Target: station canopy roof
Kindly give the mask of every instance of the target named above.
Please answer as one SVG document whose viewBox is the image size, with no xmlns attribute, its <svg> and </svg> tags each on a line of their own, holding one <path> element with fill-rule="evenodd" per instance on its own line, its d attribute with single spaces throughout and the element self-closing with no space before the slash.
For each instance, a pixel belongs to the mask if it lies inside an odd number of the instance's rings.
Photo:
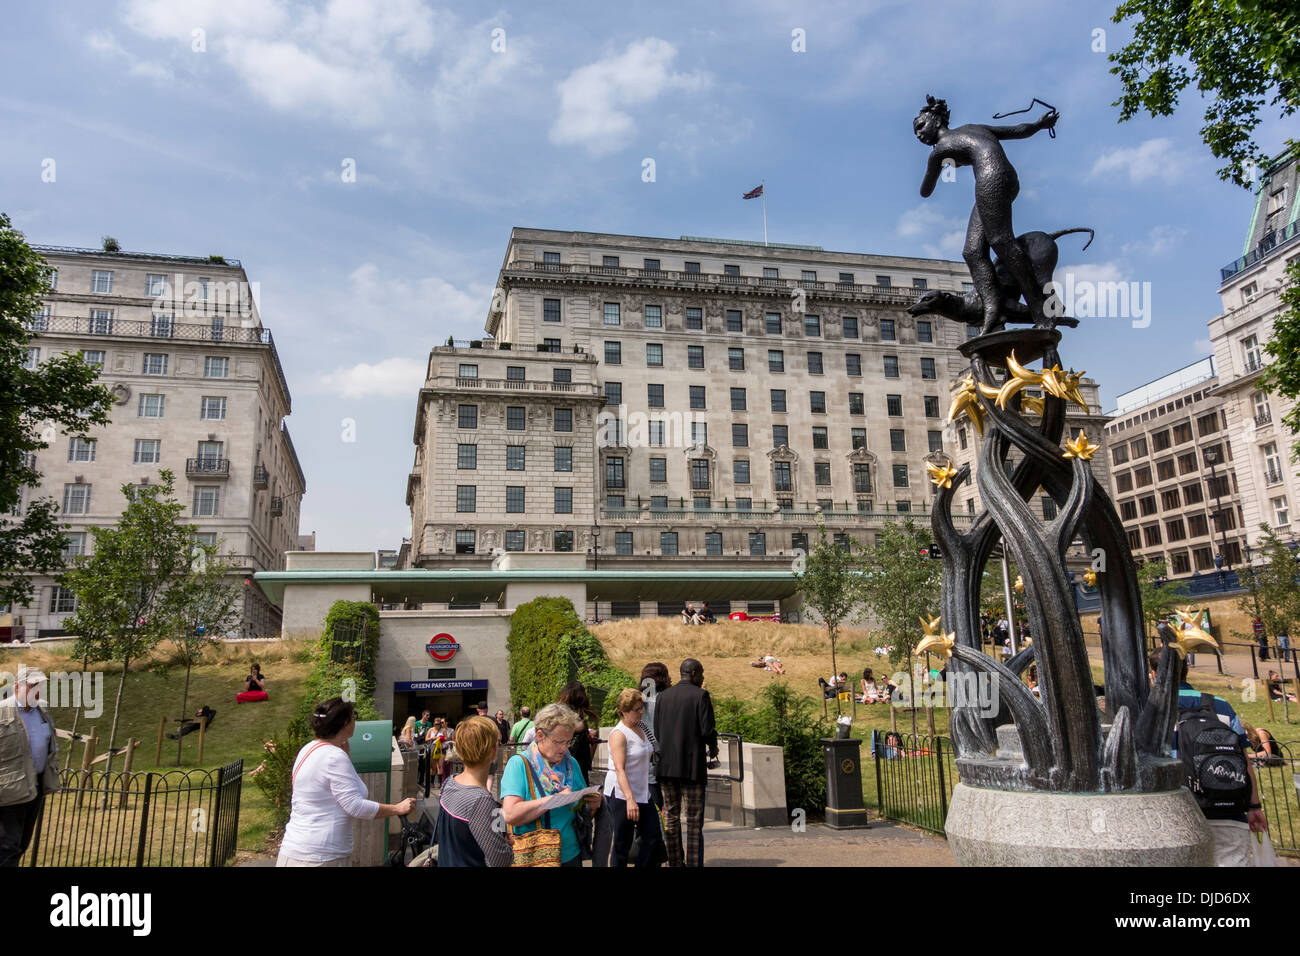
<svg viewBox="0 0 1300 956">
<path fill-rule="evenodd" d="M 281 607 L 286 584 L 343 585 L 369 584 L 373 601 L 384 604 L 423 603 L 494 603 L 503 600 L 506 586 L 514 583 L 567 585 L 586 584 L 588 601 L 770 601 L 789 597 L 799 590 L 797 577 L 788 568 L 767 570 L 611 570 L 561 569 L 471 570 L 467 569 L 357 570 L 301 570 L 256 572 L 254 580 L 273 604 Z"/>
</svg>

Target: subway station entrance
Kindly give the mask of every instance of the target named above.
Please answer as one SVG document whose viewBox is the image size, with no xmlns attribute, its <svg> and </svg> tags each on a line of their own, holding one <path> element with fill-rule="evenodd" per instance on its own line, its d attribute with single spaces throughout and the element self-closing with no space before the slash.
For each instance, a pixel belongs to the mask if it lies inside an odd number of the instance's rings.
<svg viewBox="0 0 1300 956">
<path fill-rule="evenodd" d="M 395 682 L 393 686 L 393 715 L 395 728 L 401 728 L 408 716 L 413 716 L 418 720 L 425 709 L 429 711 L 432 718 L 443 717 L 452 727 L 464 717 L 474 715 L 477 702 L 487 700 L 489 681 L 485 679 L 431 679 L 420 681 Z"/>
</svg>

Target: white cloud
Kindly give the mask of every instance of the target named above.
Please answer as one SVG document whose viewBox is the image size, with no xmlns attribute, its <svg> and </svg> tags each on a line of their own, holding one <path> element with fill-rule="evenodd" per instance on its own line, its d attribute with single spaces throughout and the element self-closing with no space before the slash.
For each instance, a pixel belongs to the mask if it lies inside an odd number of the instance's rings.
<svg viewBox="0 0 1300 956">
<path fill-rule="evenodd" d="M 124 48 L 110 31 L 100 30 L 87 35 L 86 44 L 93 51 L 104 56 L 122 60 L 128 65 L 128 74 L 158 81 L 169 80 L 172 76 L 171 70 L 161 64 L 143 60 Z"/>
<path fill-rule="evenodd" d="M 1121 249 L 1123 255 L 1143 254 L 1151 256 L 1160 256 L 1172 251 L 1176 248 L 1187 233 L 1187 229 L 1165 225 L 1157 225 L 1151 229 L 1143 240 L 1124 244 Z"/>
<path fill-rule="evenodd" d="M 668 90 L 701 90 L 710 86 L 713 79 L 705 72 L 675 73 L 670 67 L 677 54 L 676 47 L 662 39 L 651 37 L 630 44 L 622 53 L 609 56 L 575 70 L 557 86 L 560 102 L 560 112 L 550 130 L 549 140 L 556 145 L 581 145 L 593 156 L 605 155 L 618 151 L 630 141 L 636 130 L 634 119 L 627 109 L 648 104 Z"/>
<path fill-rule="evenodd" d="M 400 356 L 386 359 L 374 364 L 361 363 L 348 367 L 341 367 L 320 376 L 311 390 L 318 392 L 331 392 L 345 398 L 366 398 L 370 397 L 414 399 L 425 380 L 426 361 Z"/>
<path fill-rule="evenodd" d="M 964 244 L 968 217 L 947 216 L 936 205 L 922 204 L 900 215 L 896 228 L 897 236 L 904 239 L 929 239 L 920 243 L 924 254 L 932 258 L 960 258 Z"/>
<path fill-rule="evenodd" d="M 1119 174 L 1127 176 L 1131 185 L 1158 178 L 1168 183 L 1178 181 L 1189 162 L 1186 156 L 1174 150 L 1172 140 L 1165 138 L 1154 138 L 1145 141 L 1136 147 L 1121 147 L 1106 151 L 1095 161 L 1088 175 L 1089 179 Z"/>
<path fill-rule="evenodd" d="M 1062 265 L 1058 267 L 1053 276 L 1054 281 L 1065 284 L 1067 275 L 1072 276 L 1071 283 L 1077 287 L 1084 283 L 1100 283 L 1129 282 L 1134 277 L 1122 263 L 1114 261 L 1100 263 L 1077 265 Z"/>
</svg>

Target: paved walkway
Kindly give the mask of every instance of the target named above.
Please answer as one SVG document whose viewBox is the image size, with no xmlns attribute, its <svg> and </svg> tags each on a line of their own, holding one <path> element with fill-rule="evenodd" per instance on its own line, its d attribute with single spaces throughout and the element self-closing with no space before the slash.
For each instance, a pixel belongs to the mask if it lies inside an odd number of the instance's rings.
<svg viewBox="0 0 1300 956">
<path fill-rule="evenodd" d="M 833 830 L 821 824 L 809 824 L 805 832 L 792 832 L 787 828 L 735 829 L 724 823 L 708 823 L 705 828 L 705 862 L 708 867 L 767 867 L 790 866 L 836 867 L 893 866 L 951 867 L 956 865 L 945 839 L 889 823 L 873 822 L 866 830 Z"/>
</svg>

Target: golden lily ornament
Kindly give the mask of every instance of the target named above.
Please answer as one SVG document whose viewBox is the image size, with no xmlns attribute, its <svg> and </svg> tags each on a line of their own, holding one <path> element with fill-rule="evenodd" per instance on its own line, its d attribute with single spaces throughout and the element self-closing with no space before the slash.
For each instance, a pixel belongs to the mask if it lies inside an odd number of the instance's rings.
<svg viewBox="0 0 1300 956">
<path fill-rule="evenodd" d="M 1081 428 L 1076 438 L 1066 443 L 1066 450 L 1063 454 L 1064 458 L 1076 457 L 1081 460 L 1091 460 L 1093 456 L 1100 446 L 1091 443 Z"/>
<path fill-rule="evenodd" d="M 1200 649 L 1217 652 L 1219 648 L 1214 638 L 1199 625 L 1199 612 L 1194 608 L 1184 607 L 1175 610 L 1173 616 L 1179 624 L 1176 629 L 1177 639 L 1174 645 L 1181 658 Z"/>
<path fill-rule="evenodd" d="M 923 617 L 919 618 L 926 636 L 919 642 L 915 649 L 915 653 L 919 655 L 927 652 L 932 653 L 948 658 L 952 656 L 952 649 L 955 644 L 955 632 L 950 632 L 946 635 L 942 633 L 941 617 L 936 616 L 929 619 Z"/>
<path fill-rule="evenodd" d="M 950 489 L 959 471 L 950 465 L 927 463 L 926 467 L 933 484 L 939 489 Z"/>
<path fill-rule="evenodd" d="M 1088 587 L 1093 588 L 1097 587 L 1098 577 L 1096 571 L 1090 568 L 1084 572 L 1083 577 L 1084 582 Z"/>
</svg>

